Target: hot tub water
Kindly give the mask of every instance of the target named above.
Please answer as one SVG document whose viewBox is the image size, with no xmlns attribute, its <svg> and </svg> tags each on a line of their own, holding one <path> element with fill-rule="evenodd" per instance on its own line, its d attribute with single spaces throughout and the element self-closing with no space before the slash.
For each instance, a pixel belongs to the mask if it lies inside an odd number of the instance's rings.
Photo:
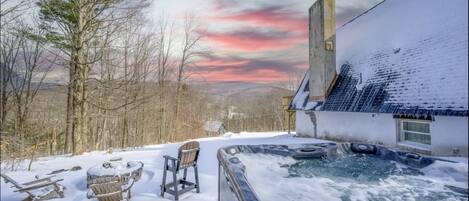
<svg viewBox="0 0 469 201">
<path fill-rule="evenodd" d="M 217 157 L 219 161 L 219 201 L 296 201 L 335 200 L 339 201 L 372 200 L 410 200 L 414 201 L 439 200 L 468 200 L 467 186 L 468 182 L 468 163 L 461 163 L 451 162 L 407 152 L 403 152 L 376 145 L 351 143 L 333 144 L 322 143 L 320 144 L 288 145 L 236 145 L 223 148 L 219 150 Z"/>
<path fill-rule="evenodd" d="M 246 165 L 246 177 L 261 200 L 279 201 L 314 200 L 396 200 L 413 200 L 417 201 L 436 200 L 468 200 L 467 195 L 458 193 L 447 187 L 448 178 L 427 177 L 422 171 L 400 164 L 396 162 L 362 154 L 349 154 L 323 159 L 296 160 L 289 157 L 247 153 L 239 155 L 241 162 Z M 468 183 L 457 182 L 462 187 Z"/>
</svg>

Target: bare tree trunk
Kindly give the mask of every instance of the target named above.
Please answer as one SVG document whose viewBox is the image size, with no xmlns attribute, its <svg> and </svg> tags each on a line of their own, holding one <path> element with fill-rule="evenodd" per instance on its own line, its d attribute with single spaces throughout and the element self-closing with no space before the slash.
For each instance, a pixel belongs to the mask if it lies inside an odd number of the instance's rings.
<svg viewBox="0 0 469 201">
<path fill-rule="evenodd" d="M 4 129 L 4 126 L 6 118 L 7 110 L 7 106 L 8 98 L 7 94 L 8 78 L 9 80 L 7 73 L 6 65 L 2 62 L 3 63 L 0 63 L 0 108 L 0 134 L 3 133 Z"/>
<path fill-rule="evenodd" d="M 74 149 L 74 145 L 73 126 L 73 119 L 74 111 L 73 113 L 74 105 L 74 94 L 73 96 L 74 83 L 75 83 L 74 79 L 75 71 L 74 73 L 75 65 L 72 60 L 69 70 L 69 83 L 67 89 L 67 99 L 66 120 L 65 141 L 65 147 L 64 145 L 65 151 L 64 149 L 65 153 L 72 153 Z M 72 56 L 70 57 L 74 58 L 75 57 L 72 51 Z"/>
<path fill-rule="evenodd" d="M 73 114 L 72 129 L 74 146 L 73 147 L 73 153 L 74 155 L 83 153 L 85 150 L 87 133 L 86 122 L 87 107 L 85 86 L 86 79 L 85 75 L 87 72 L 86 65 L 83 65 L 83 60 L 84 56 L 83 49 L 77 48 L 75 57 L 73 58 L 74 66 L 75 66 L 73 80 L 73 99 L 72 110 Z M 77 44 L 82 44 L 80 36 L 77 36 Z"/>
<path fill-rule="evenodd" d="M 0 133 L 4 132 L 5 125 L 6 123 L 6 119 L 9 109 L 8 101 L 11 93 L 9 89 L 11 87 L 12 71 L 15 67 L 17 62 L 17 58 L 19 54 L 21 38 L 13 33 L 1 31 L 1 35 L 0 59 Z M 1 28 L 4 29 L 4 27 Z"/>
<path fill-rule="evenodd" d="M 121 142 L 121 148 L 125 148 L 127 144 L 128 128 L 128 100 L 129 86 L 128 73 L 129 69 L 128 58 L 128 41 L 126 37 L 124 47 L 124 94 L 125 92 L 124 99 L 124 107 L 123 122 L 123 126 Z"/>
<path fill-rule="evenodd" d="M 5 64 L 3 62 L 1 63 L 0 64 L 0 134 L 3 133 L 4 121 L 5 123 L 6 117 L 6 110 L 7 98 L 6 94 L 7 90 L 6 91 L 7 83 L 8 83 L 6 79 L 7 79 L 6 74 L 7 74 L 6 70 L 7 71 Z"/>
<path fill-rule="evenodd" d="M 175 107 L 174 118 L 176 123 L 174 125 L 174 130 L 176 133 L 179 128 L 180 123 L 185 123 L 180 120 L 179 115 L 181 104 L 181 95 L 183 88 L 185 80 L 189 78 L 190 74 L 188 74 L 186 69 L 189 64 L 191 64 L 193 58 L 201 53 L 197 46 L 199 42 L 202 37 L 197 31 L 198 27 L 195 23 L 195 18 L 191 15 L 186 15 L 185 19 L 183 43 L 181 59 L 180 60 L 177 71 L 177 76 L 175 104 L 174 109 Z"/>
<path fill-rule="evenodd" d="M 31 171 L 32 163 L 34 159 L 38 146 L 37 142 L 33 147 L 31 152 L 30 159 L 28 166 L 28 171 Z"/>
</svg>

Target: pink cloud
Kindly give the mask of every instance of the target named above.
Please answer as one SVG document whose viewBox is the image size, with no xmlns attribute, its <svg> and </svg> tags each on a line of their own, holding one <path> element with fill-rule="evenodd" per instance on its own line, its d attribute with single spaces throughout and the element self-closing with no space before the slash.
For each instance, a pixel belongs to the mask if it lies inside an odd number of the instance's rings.
<svg viewBox="0 0 469 201">
<path fill-rule="evenodd" d="M 269 7 L 256 10 L 246 10 L 239 13 L 228 15 L 216 16 L 212 19 L 226 21 L 244 22 L 257 25 L 258 26 L 275 28 L 283 30 L 302 32 L 308 32 L 308 17 L 299 15 L 297 11 L 286 10 L 285 8 L 278 6 L 273 6 Z"/>
<path fill-rule="evenodd" d="M 241 10 L 240 1 L 224 0 L 214 0 L 214 7 L 213 12 L 217 16 L 212 16 L 208 18 L 209 22 L 227 25 L 232 24 L 235 29 L 231 28 L 233 31 L 217 30 L 219 31 L 209 30 L 199 31 L 204 37 L 204 41 L 217 52 L 217 54 L 206 57 L 195 63 L 198 68 L 194 72 L 202 76 L 205 80 L 218 82 L 223 81 L 269 82 L 284 81 L 288 79 L 288 73 L 292 71 L 304 70 L 309 65 L 303 61 L 290 61 L 280 60 L 271 57 L 268 53 L 270 51 L 289 51 L 301 45 L 307 44 L 308 40 L 308 19 L 305 12 L 296 11 L 284 6 L 271 6 L 253 10 Z M 260 53 L 252 58 L 243 57 L 241 53 L 255 53 Z M 267 56 L 258 56 L 263 54 Z M 227 56 L 220 56 L 222 54 Z"/>
<path fill-rule="evenodd" d="M 206 36 L 206 41 L 214 44 L 223 46 L 223 47 L 228 49 L 248 52 L 267 51 L 287 49 L 299 44 L 307 41 L 307 37 L 303 35 L 294 34 L 286 33 L 264 33 L 244 31 L 238 31 L 234 32 L 223 33 L 213 32 L 207 32 L 203 34 Z"/>
<path fill-rule="evenodd" d="M 301 69 L 305 69 L 309 68 L 309 63 L 302 63 L 294 65 L 296 68 Z"/>
<path fill-rule="evenodd" d="M 215 67 L 242 67 L 246 65 L 250 61 L 246 60 L 230 60 L 219 58 L 212 57 L 212 58 L 205 59 L 197 62 L 194 64 L 197 66 L 201 66 L 210 68 Z"/>
<path fill-rule="evenodd" d="M 305 62 L 288 61 L 280 60 L 248 58 L 228 56 L 222 56 L 210 55 L 205 57 L 196 63 L 198 67 L 195 72 L 200 75 L 206 80 L 213 81 L 242 81 L 265 82 L 285 81 L 288 77 L 289 72 L 301 70 L 302 72 L 306 64 Z"/>
</svg>

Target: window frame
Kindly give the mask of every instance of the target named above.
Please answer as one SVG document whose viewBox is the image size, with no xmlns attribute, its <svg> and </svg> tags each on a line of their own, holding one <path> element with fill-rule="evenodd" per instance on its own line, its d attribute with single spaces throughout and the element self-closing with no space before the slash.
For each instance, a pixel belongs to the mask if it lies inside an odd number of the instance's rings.
<svg viewBox="0 0 469 201">
<path fill-rule="evenodd" d="M 426 120 L 406 119 L 397 119 L 398 126 L 397 133 L 397 139 L 398 145 L 400 145 L 426 150 L 430 150 L 430 148 L 432 143 L 431 126 L 430 128 L 431 124 L 432 121 Z M 417 123 L 426 124 L 430 127 L 428 128 L 429 132 L 428 133 L 410 130 L 405 130 L 404 127 L 404 122 L 410 122 Z M 428 144 L 423 143 L 414 141 L 405 140 L 405 132 L 416 134 L 429 136 L 430 138 L 430 143 Z"/>
</svg>

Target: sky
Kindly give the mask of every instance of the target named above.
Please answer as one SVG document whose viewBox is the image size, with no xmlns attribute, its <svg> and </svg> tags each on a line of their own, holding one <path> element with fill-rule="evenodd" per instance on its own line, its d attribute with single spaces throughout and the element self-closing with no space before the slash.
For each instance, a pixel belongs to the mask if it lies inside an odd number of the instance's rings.
<svg viewBox="0 0 469 201">
<path fill-rule="evenodd" d="M 284 0 L 280 1 L 266 0 L 155 0 L 149 10 L 150 17 L 156 20 L 163 14 L 174 21 L 181 20 L 186 13 L 191 13 L 195 15 L 198 21 L 204 28 L 201 45 L 209 49 L 211 53 L 198 59 L 195 63 L 197 74 L 194 79 L 199 79 L 212 82 L 235 81 L 265 83 L 287 81 L 291 75 L 302 73 L 308 68 L 308 9 L 316 1 L 312 0 Z M 383 0 L 336 0 L 336 24 L 338 28 L 345 23 Z"/>
</svg>

